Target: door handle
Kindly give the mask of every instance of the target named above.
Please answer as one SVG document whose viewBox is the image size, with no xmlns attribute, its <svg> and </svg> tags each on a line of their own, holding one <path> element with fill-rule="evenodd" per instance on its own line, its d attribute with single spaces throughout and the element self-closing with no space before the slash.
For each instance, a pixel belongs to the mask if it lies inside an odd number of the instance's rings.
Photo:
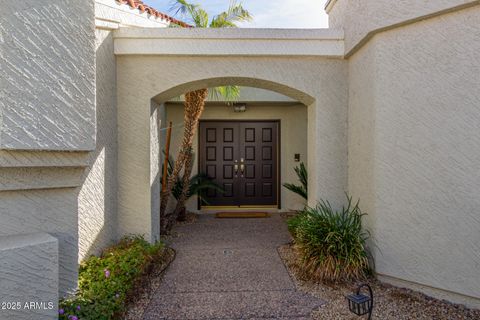
<svg viewBox="0 0 480 320">
<path fill-rule="evenodd" d="M 245 159 L 241 158 L 240 163 L 240 169 L 241 175 L 243 178 L 244 168 L 245 168 L 244 164 L 244 160 Z"/>
<path fill-rule="evenodd" d="M 238 175 L 238 171 L 239 167 L 237 162 L 239 161 L 235 160 L 234 163 L 235 163 L 234 165 L 235 177 L 239 176 Z"/>
</svg>

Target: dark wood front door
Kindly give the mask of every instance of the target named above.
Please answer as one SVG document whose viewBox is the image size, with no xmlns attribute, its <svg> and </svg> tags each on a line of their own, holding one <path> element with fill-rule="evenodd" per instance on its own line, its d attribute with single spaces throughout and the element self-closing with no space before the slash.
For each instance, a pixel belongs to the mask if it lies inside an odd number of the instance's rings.
<svg viewBox="0 0 480 320">
<path fill-rule="evenodd" d="M 204 195 L 209 206 L 278 206 L 278 139 L 279 123 L 275 121 L 201 121 L 199 133 L 199 171 L 207 174 L 224 189 L 224 193 L 211 190 Z"/>
</svg>

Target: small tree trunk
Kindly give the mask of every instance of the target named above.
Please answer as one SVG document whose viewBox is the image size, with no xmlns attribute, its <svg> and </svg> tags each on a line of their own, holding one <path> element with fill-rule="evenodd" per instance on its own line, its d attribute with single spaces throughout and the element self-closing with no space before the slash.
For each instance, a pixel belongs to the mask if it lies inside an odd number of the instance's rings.
<svg viewBox="0 0 480 320">
<path fill-rule="evenodd" d="M 169 178 L 166 190 L 162 190 L 160 210 L 160 227 L 161 233 L 168 233 L 173 225 L 178 213 L 177 210 L 170 214 L 166 213 L 169 198 L 174 185 L 179 178 L 180 173 L 183 167 L 184 169 L 184 188 L 189 185 L 191 170 L 187 169 L 186 164 L 192 162 L 192 149 L 193 139 L 197 130 L 199 119 L 204 109 L 205 102 L 208 93 L 208 89 L 201 89 L 185 93 L 185 103 L 184 122 L 185 126 L 183 139 L 179 154 L 175 162 L 172 174 Z M 185 206 L 185 199 L 180 202 L 180 198 L 176 206 L 180 208 Z"/>
<path fill-rule="evenodd" d="M 184 207 L 180 209 L 178 214 L 177 217 L 177 221 L 186 221 L 187 219 L 187 211 L 186 207 Z"/>
<path fill-rule="evenodd" d="M 178 221 L 186 221 L 186 201 L 188 197 L 190 190 L 190 178 L 193 167 L 193 152 L 190 152 L 190 154 L 186 156 L 184 168 L 184 172 L 182 184 L 182 191 L 178 200 L 177 203 L 174 214 L 177 218 Z"/>
<path fill-rule="evenodd" d="M 185 156 L 183 150 L 181 150 L 175 161 L 174 166 L 172 173 L 168 178 L 167 182 L 167 186 L 164 190 L 163 188 L 161 193 L 160 214 L 160 233 L 165 234 L 169 232 L 169 219 L 168 215 L 166 211 L 168 205 L 168 201 L 172 191 L 173 187 L 177 181 L 180 173 L 185 161 Z"/>
</svg>

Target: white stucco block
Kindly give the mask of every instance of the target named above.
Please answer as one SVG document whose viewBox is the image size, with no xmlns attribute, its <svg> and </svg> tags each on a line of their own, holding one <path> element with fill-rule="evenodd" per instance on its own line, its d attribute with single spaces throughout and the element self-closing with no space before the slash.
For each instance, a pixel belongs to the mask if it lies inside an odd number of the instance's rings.
<svg viewBox="0 0 480 320">
<path fill-rule="evenodd" d="M 479 0 L 433 0 L 429 1 L 407 0 L 398 1 L 386 0 L 365 1 L 347 0 L 331 0 L 327 6 L 327 12 L 329 15 L 330 28 L 342 28 L 345 33 L 345 52 L 348 57 L 357 46 L 361 46 L 363 41 L 368 38 L 381 31 L 399 26 L 408 24 L 443 14 L 478 5 Z"/>
<path fill-rule="evenodd" d="M 56 319 L 58 314 L 58 240 L 47 233 L 35 233 L 0 237 L 0 319 L 34 320 L 49 319 Z"/>
<path fill-rule="evenodd" d="M 375 259 L 375 268 L 381 279 L 391 283 L 412 288 L 440 298 L 476 307 L 480 306 L 480 279 L 479 275 L 480 257 L 480 221 L 478 217 L 480 178 L 478 167 L 480 160 L 479 102 L 480 64 L 479 54 L 480 46 L 478 27 L 480 23 L 480 5 L 379 33 L 349 59 L 349 120 L 348 134 L 349 192 L 355 199 L 360 198 L 360 207 L 369 213 L 365 221 L 372 234 L 372 252 Z"/>
<path fill-rule="evenodd" d="M 22 1 L 2 1 L 0 18 L 0 149 L 23 150 L 92 150 L 95 146 L 95 53 L 94 8 L 93 0 L 53 0 L 47 1 L 26 0 Z"/>
<path fill-rule="evenodd" d="M 115 33 L 115 55 L 136 55 L 140 54 L 151 55 L 178 55 L 195 56 L 199 55 L 216 56 L 304 56 L 343 57 L 344 51 L 343 30 L 321 29 L 250 29 L 242 28 L 238 30 L 234 28 L 147 28 L 120 28 Z"/>
<path fill-rule="evenodd" d="M 0 191 L 0 237 L 8 237 L 23 234 L 32 234 L 40 232 L 48 233 L 58 239 L 59 243 L 59 292 L 61 296 L 75 289 L 77 285 L 78 271 L 79 236 L 78 215 L 78 191 L 74 188 L 57 188 L 53 189 Z"/>
</svg>

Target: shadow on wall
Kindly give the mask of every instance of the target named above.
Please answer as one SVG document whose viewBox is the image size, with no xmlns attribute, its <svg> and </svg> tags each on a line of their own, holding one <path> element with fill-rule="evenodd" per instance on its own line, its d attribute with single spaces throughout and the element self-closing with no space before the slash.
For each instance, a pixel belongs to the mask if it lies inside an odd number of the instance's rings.
<svg viewBox="0 0 480 320">
<path fill-rule="evenodd" d="M 96 83 L 96 119 L 97 123 L 96 140 L 96 149 L 90 154 L 89 167 L 85 170 L 78 198 L 79 249 L 78 262 L 93 254 L 98 254 L 100 250 L 109 245 L 117 238 L 116 230 L 117 222 L 117 128 L 116 101 L 116 61 L 113 55 L 113 37 L 110 31 L 96 29 L 97 48 L 96 53 L 96 70 L 97 74 Z"/>
<path fill-rule="evenodd" d="M 41 232 L 46 232 L 58 239 L 59 249 L 59 292 L 61 295 L 76 288 L 77 280 L 78 237 L 77 218 L 77 208 L 78 188 L 58 188 L 53 189 L 25 190 L 0 191 L 0 219 L 1 223 L 0 236 L 27 234 Z"/>
</svg>

